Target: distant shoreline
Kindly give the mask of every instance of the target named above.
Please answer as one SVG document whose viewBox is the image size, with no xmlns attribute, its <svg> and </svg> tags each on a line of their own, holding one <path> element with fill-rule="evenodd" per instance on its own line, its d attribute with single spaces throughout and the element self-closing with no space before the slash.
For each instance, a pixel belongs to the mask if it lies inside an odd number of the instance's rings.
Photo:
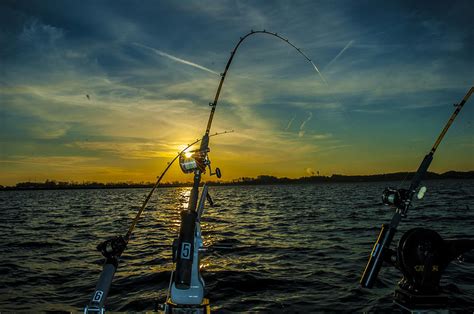
<svg viewBox="0 0 474 314">
<path fill-rule="evenodd" d="M 410 180 L 415 172 L 399 172 L 395 173 L 370 175 L 357 175 L 351 176 L 334 174 L 331 176 L 312 176 L 293 179 L 289 178 L 278 178 L 273 176 L 261 175 L 256 178 L 243 177 L 235 180 L 225 182 L 213 181 L 208 182 L 208 185 L 219 186 L 258 185 L 297 184 L 330 183 L 359 182 L 372 182 L 395 181 Z M 18 183 L 14 186 L 0 186 L 0 190 L 6 191 L 9 190 L 17 191 L 24 190 L 60 190 L 83 189 L 113 189 L 136 188 L 151 188 L 155 184 L 150 182 L 144 183 L 133 183 L 129 182 L 117 183 L 110 183 L 88 182 L 79 183 L 75 182 L 65 182 L 50 180 L 43 182 L 24 182 Z M 474 171 L 461 172 L 457 171 L 450 171 L 440 174 L 429 172 L 425 175 L 424 180 L 468 179 L 474 179 Z M 174 182 L 170 183 L 162 183 L 158 187 L 188 187 L 192 186 L 192 182 Z"/>
</svg>

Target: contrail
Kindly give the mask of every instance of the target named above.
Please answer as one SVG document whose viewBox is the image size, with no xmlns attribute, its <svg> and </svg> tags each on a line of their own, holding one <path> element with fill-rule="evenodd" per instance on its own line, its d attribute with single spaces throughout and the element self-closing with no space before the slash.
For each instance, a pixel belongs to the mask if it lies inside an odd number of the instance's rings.
<svg viewBox="0 0 474 314">
<path fill-rule="evenodd" d="M 287 128 L 286 126 L 285 130 L 288 130 L 293 122 L 296 116 L 295 114 L 290 121 L 288 123 Z"/>
<path fill-rule="evenodd" d="M 312 65 L 316 71 L 319 75 L 320 77 L 326 85 L 328 85 L 327 81 L 326 81 L 317 67 L 314 63 L 313 61 L 310 61 Z"/>
<path fill-rule="evenodd" d="M 298 134 L 299 137 L 302 137 L 305 133 L 304 128 L 306 123 L 311 120 L 312 116 L 312 112 L 307 112 L 309 113 L 308 117 L 304 120 L 300 126 L 300 130 Z"/>
<path fill-rule="evenodd" d="M 208 68 L 192 62 L 179 58 L 164 52 L 145 45 L 138 43 L 134 42 L 133 44 L 140 47 L 147 49 L 148 49 L 159 55 L 170 59 L 174 61 L 194 67 L 214 74 L 216 75 L 220 75 L 220 74 Z"/>
<path fill-rule="evenodd" d="M 345 51 L 346 50 L 353 44 L 354 40 L 350 40 L 346 45 L 331 61 L 324 67 L 326 69 L 332 65 Z"/>
</svg>

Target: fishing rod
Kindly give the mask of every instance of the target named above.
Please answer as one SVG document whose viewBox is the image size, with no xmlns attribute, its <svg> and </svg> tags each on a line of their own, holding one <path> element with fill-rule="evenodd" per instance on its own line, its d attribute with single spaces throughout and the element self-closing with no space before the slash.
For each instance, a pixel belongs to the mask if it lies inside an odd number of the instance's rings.
<svg viewBox="0 0 474 314">
<path fill-rule="evenodd" d="M 175 269 L 172 273 L 170 281 L 169 296 L 164 306 L 164 312 L 169 313 L 176 311 L 207 313 L 210 311 L 209 300 L 204 297 L 205 283 L 200 273 L 199 252 L 204 249 L 201 235 L 200 222 L 206 198 L 212 204 L 212 200 L 205 184 L 199 198 L 199 188 L 202 176 L 208 167 L 211 175 L 213 175 L 208 155 L 209 151 L 209 134 L 217 105 L 224 82 L 231 64 L 238 49 L 243 41 L 249 37 L 258 34 L 263 34 L 275 37 L 285 42 L 294 48 L 309 62 L 324 80 L 317 67 L 311 59 L 287 39 L 275 33 L 264 30 L 258 31 L 252 30 L 239 39 L 231 53 L 220 79 L 213 102 L 209 103 L 211 109 L 205 131 L 201 141 L 200 148 L 193 153 L 188 159 L 180 158 L 180 165 L 184 173 L 194 173 L 193 185 L 190 195 L 187 208 L 181 212 L 181 220 L 179 236 L 173 243 L 173 262 L 175 262 Z M 220 178 L 220 170 L 216 167 L 216 173 Z"/>
<path fill-rule="evenodd" d="M 118 265 L 118 259 L 126 248 L 136 224 L 148 201 L 164 175 L 174 161 L 179 158 L 180 169 L 185 173 L 194 173 L 193 183 L 187 209 L 180 212 L 181 220 L 180 229 L 178 238 L 173 242 L 173 260 L 176 266 L 170 281 L 169 297 L 164 308 L 166 312 L 171 312 L 175 309 L 190 311 L 206 312 L 210 310 L 209 301 L 204 298 L 204 282 L 199 272 L 199 252 L 204 248 L 200 228 L 200 219 L 203 212 L 206 199 L 213 206 L 212 198 L 208 192 L 207 185 L 203 186 L 198 205 L 199 187 L 201 183 L 201 177 L 208 167 L 211 176 L 215 175 L 220 179 L 221 173 L 219 168 L 215 168 L 215 172 L 212 172 L 211 163 L 208 156 L 209 150 L 209 138 L 218 134 L 210 135 L 210 130 L 222 87 L 235 54 L 243 41 L 250 36 L 257 34 L 263 34 L 275 37 L 285 42 L 294 48 L 310 63 L 320 76 L 322 80 L 326 82 L 312 60 L 297 47 L 287 39 L 277 34 L 265 30 L 259 31 L 252 31 L 241 37 L 232 51 L 220 80 L 213 102 L 209 104 L 211 110 L 205 132 L 203 137 L 181 151 L 166 168 L 153 187 L 132 223 L 125 237 L 119 236 L 99 244 L 97 248 L 107 259 L 90 303 L 85 309 L 84 313 L 105 313 L 104 305 L 113 277 Z M 193 151 L 188 155 L 183 153 L 190 147 L 200 141 L 200 148 Z"/>
<path fill-rule="evenodd" d="M 299 48 L 292 44 L 288 39 L 281 36 L 277 33 L 270 32 L 265 30 L 257 31 L 252 30 L 242 37 L 240 37 L 239 41 L 231 52 L 231 55 L 227 62 L 224 72 L 221 74 L 221 78 L 213 102 L 208 105 L 212 107 L 209 116 L 207 126 L 203 137 L 201 143 L 200 154 L 203 156 L 196 156 L 198 160 L 204 162 L 207 157 L 207 153 L 209 150 L 209 142 L 208 135 L 210 131 L 214 115 L 220 95 L 222 88 L 224 82 L 228 71 L 235 55 L 239 47 L 244 40 L 249 37 L 256 34 L 264 34 L 268 35 L 273 36 L 285 42 L 291 46 L 295 49 L 309 62 L 310 62 L 317 72 L 321 75 L 319 70 L 311 59 Z M 197 189 L 193 187 L 191 194 L 188 209 L 191 210 L 195 209 L 197 202 Z M 195 178 L 195 182 L 198 186 L 201 178 L 202 168 L 202 164 L 200 171 L 196 174 Z M 324 78 L 320 77 L 324 80 Z"/>
<path fill-rule="evenodd" d="M 424 158 L 412 179 L 408 189 L 400 189 L 386 188 L 383 193 L 382 200 L 385 205 L 395 206 L 396 210 L 389 224 L 383 224 L 381 230 L 375 243 L 360 281 L 361 286 L 365 288 L 372 288 L 377 278 L 383 262 L 385 261 L 390 263 L 390 246 L 395 234 L 401 219 L 407 217 L 407 213 L 411 205 L 413 197 L 417 194 L 417 198 L 422 199 L 426 191 L 426 187 L 421 187 L 417 193 L 417 190 L 433 159 L 434 154 L 446 133 L 469 98 L 474 91 L 474 85 L 470 89 L 459 104 L 455 105 L 456 108 L 435 142 L 429 153 Z"/>
<path fill-rule="evenodd" d="M 97 250 L 100 251 L 105 258 L 104 266 L 96 287 L 89 304 L 84 308 L 84 313 L 104 313 L 105 309 L 104 305 L 108 295 L 114 275 L 118 267 L 119 258 L 123 253 L 127 246 L 138 221 L 142 213 L 146 207 L 151 197 L 165 175 L 175 161 L 181 156 L 191 147 L 201 141 L 201 139 L 197 139 L 179 152 L 167 165 L 167 166 L 158 178 L 153 187 L 146 197 L 130 226 L 125 236 L 120 235 L 102 242 L 97 246 Z M 231 130 L 230 131 L 216 132 L 208 137 L 211 137 L 235 132 Z"/>
</svg>

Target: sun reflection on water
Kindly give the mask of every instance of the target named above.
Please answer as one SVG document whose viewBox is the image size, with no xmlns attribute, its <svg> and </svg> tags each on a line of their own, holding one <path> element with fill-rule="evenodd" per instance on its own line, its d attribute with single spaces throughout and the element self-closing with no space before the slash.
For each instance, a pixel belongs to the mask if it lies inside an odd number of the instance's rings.
<svg viewBox="0 0 474 314">
<path fill-rule="evenodd" d="M 176 201 L 176 208 L 172 210 L 176 213 L 172 215 L 170 219 L 170 223 L 171 229 L 177 232 L 179 232 L 180 222 L 180 217 L 179 213 L 183 210 L 187 209 L 189 199 L 191 190 L 189 187 L 183 187 L 179 188 L 176 188 L 175 191 L 174 198 Z"/>
<path fill-rule="evenodd" d="M 179 209 L 180 211 L 186 209 L 187 209 L 188 204 L 191 191 L 191 188 L 185 187 L 177 189 L 177 193 L 179 196 L 179 200 L 180 204 Z"/>
</svg>

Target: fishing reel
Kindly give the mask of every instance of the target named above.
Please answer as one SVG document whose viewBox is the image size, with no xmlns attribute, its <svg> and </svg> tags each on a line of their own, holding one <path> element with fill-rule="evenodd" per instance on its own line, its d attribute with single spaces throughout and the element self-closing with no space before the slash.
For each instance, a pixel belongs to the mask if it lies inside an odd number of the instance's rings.
<svg viewBox="0 0 474 314">
<path fill-rule="evenodd" d="M 180 153 L 179 160 L 180 167 L 184 174 L 192 173 L 198 169 L 201 173 L 206 173 L 206 167 L 209 168 L 210 176 L 215 175 L 219 178 L 221 178 L 221 172 L 219 168 L 216 168 L 213 174 L 211 167 L 211 162 L 208 156 L 209 149 L 205 152 L 198 150 L 193 151 Z"/>
<path fill-rule="evenodd" d="M 430 229 L 418 228 L 414 228 L 405 233 L 401 238 L 397 250 L 397 265 L 404 277 L 399 284 L 400 288 L 405 290 L 419 293 L 430 294 L 439 292 L 439 284 L 442 272 L 444 271 L 450 261 L 447 257 L 448 249 L 444 241 L 438 233 Z"/>
<path fill-rule="evenodd" d="M 382 196 L 382 201 L 384 205 L 392 205 L 400 209 L 404 210 L 410 204 L 412 197 L 411 192 L 406 189 L 396 189 L 388 187 L 383 191 Z M 420 188 L 417 194 L 417 199 L 422 199 L 428 189 L 424 186 Z"/>
<path fill-rule="evenodd" d="M 114 260 L 121 256 L 127 244 L 124 238 L 121 235 L 107 240 L 97 245 L 97 250 L 108 260 Z"/>
<path fill-rule="evenodd" d="M 413 228 L 405 233 L 401 238 L 396 250 L 389 249 L 383 260 L 401 271 L 403 275 L 402 279 L 399 283 L 394 296 L 394 301 L 404 308 L 412 310 L 442 308 L 448 305 L 449 299 L 440 286 L 440 282 L 443 272 L 451 261 L 467 251 L 474 249 L 474 240 L 468 239 L 456 239 L 444 240 L 436 231 L 423 228 Z"/>
<path fill-rule="evenodd" d="M 404 208 L 406 204 L 410 199 L 410 193 L 408 190 L 404 189 L 398 189 L 390 188 L 391 187 L 384 189 L 382 196 L 382 201 L 384 205 L 393 205 L 398 208 Z"/>
</svg>

